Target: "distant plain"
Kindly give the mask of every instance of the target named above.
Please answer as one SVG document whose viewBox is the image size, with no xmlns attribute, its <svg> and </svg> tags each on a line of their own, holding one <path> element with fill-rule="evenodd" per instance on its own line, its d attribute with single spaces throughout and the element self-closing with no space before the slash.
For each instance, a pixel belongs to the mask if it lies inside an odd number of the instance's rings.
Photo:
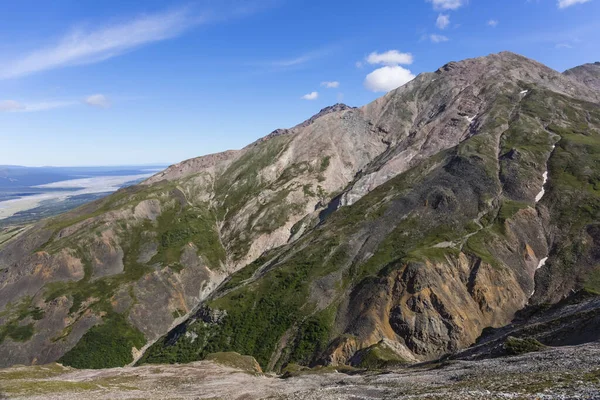
<svg viewBox="0 0 600 400">
<path fill-rule="evenodd" d="M 162 165 L 145 165 L 143 166 L 88 167 L 36 167 L 0 166 L 0 226 L 34 222 L 40 219 L 60 213 L 105 196 L 119 189 L 140 182 L 166 167 Z"/>
</svg>

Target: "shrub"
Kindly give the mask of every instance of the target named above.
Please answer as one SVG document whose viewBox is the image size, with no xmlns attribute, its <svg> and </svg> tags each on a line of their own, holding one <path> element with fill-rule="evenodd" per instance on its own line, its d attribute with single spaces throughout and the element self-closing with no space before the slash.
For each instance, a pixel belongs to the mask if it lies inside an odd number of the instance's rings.
<svg viewBox="0 0 600 400">
<path fill-rule="evenodd" d="M 518 355 L 542 350 L 547 346 L 545 346 L 534 338 L 517 338 L 509 336 L 504 344 L 504 349 L 508 355 Z"/>
<path fill-rule="evenodd" d="M 132 326 L 128 323 L 123 315 L 111 311 L 109 314 L 105 316 L 102 324 L 92 327 L 73 348 L 59 359 L 59 362 L 77 368 L 90 368 L 97 369 L 123 366 L 133 361 L 132 351 L 132 347 L 141 348 L 146 342 L 144 335 L 137 329 Z"/>
</svg>

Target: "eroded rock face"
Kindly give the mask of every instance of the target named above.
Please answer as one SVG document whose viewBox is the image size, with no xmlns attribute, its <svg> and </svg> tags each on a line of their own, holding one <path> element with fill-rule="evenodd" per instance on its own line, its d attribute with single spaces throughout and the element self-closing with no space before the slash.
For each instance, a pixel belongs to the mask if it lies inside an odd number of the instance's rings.
<svg viewBox="0 0 600 400">
<path fill-rule="evenodd" d="M 56 360 L 68 351 L 72 360 L 79 340 L 104 321 L 117 321 L 124 337 L 144 339 L 157 360 L 178 361 L 175 349 L 205 344 L 195 352 L 234 351 L 255 356 L 264 368 L 280 368 L 289 362 L 342 364 L 350 362 L 357 353 L 383 342 L 400 360 L 427 360 L 472 344 L 484 328 L 503 326 L 528 303 L 559 300 L 572 289 L 593 284 L 598 257 L 596 174 L 600 120 L 600 94 L 591 87 L 510 52 L 450 64 L 418 78 L 360 109 L 336 104 L 293 128 L 277 131 L 242 149 L 196 158 L 172 166 L 141 184 L 25 230 L 0 247 L 0 311 L 6 311 L 0 322 L 6 333 L 0 347 L 0 364 Z M 200 321 L 193 317 L 200 306 L 223 312 L 220 321 Z M 179 335 L 165 348 L 163 336 L 172 329 L 189 329 L 190 335 Z M 131 339 L 135 360 L 141 355 L 138 340 Z M 102 358 L 102 348 L 90 356 Z M 30 331 L 15 329 L 31 325 Z"/>
</svg>

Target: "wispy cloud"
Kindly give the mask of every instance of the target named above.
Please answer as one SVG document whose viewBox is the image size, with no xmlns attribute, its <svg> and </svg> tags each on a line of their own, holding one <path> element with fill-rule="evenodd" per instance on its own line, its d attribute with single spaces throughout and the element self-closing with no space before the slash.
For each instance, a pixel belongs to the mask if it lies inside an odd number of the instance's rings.
<svg viewBox="0 0 600 400">
<path fill-rule="evenodd" d="M 317 50 L 298 55 L 293 57 L 285 58 L 254 62 L 247 63 L 247 65 L 257 67 L 271 68 L 276 69 L 285 69 L 289 68 L 298 67 L 323 57 L 327 56 L 333 50 L 330 48 L 323 48 Z"/>
<path fill-rule="evenodd" d="M 569 44 L 565 43 L 559 43 L 555 45 L 555 48 L 560 49 L 569 49 L 573 48 L 573 46 Z"/>
<path fill-rule="evenodd" d="M 429 35 L 429 37 L 432 43 L 440 43 L 449 41 L 449 38 L 443 35 L 433 34 Z"/>
<path fill-rule="evenodd" d="M 435 10 L 455 10 L 461 7 L 466 4 L 469 0 L 427 0 L 427 2 L 432 3 Z"/>
<path fill-rule="evenodd" d="M 84 99 L 84 103 L 90 106 L 100 108 L 108 108 L 112 105 L 110 101 L 105 95 L 101 94 L 95 94 L 89 96 Z"/>
<path fill-rule="evenodd" d="M 487 24 L 488 26 L 493 27 L 498 27 L 496 26 L 500 23 L 498 22 L 500 21 L 492 19 L 487 22 Z"/>
<path fill-rule="evenodd" d="M 450 23 L 450 16 L 447 14 L 439 14 L 436 21 L 436 26 L 440 29 L 442 30 L 446 28 Z"/>
<path fill-rule="evenodd" d="M 318 92 L 314 91 L 313 92 L 306 94 L 305 95 L 301 97 L 301 99 L 306 100 L 315 100 L 317 99 L 319 95 Z"/>
<path fill-rule="evenodd" d="M 13 100 L 5 100 L 0 102 L 0 112 L 30 112 L 45 111 L 53 109 L 68 107 L 76 104 L 76 101 L 50 101 L 38 102 L 24 103 Z"/>
<path fill-rule="evenodd" d="M 267 64 L 274 67 L 288 67 L 300 65 L 312 60 L 316 57 L 313 55 L 306 54 L 295 58 L 276 60 L 271 61 L 266 63 Z"/>
<path fill-rule="evenodd" d="M 0 79 L 14 78 L 56 68 L 94 63 L 106 60 L 147 44 L 176 37 L 194 25 L 203 22 L 203 18 L 194 16 L 186 9 L 177 10 L 142 16 L 126 22 L 86 31 L 82 30 L 77 30 L 65 36 L 53 45 L 38 49 L 11 60 L 5 61 L 0 64 Z"/>
<path fill-rule="evenodd" d="M 324 81 L 326 82 L 322 82 L 321 85 L 322 86 L 326 88 L 338 88 L 340 84 L 338 81 Z"/>
<path fill-rule="evenodd" d="M 558 0 L 558 7 L 561 9 L 569 7 L 577 4 L 581 4 L 589 2 L 591 0 Z"/>
</svg>

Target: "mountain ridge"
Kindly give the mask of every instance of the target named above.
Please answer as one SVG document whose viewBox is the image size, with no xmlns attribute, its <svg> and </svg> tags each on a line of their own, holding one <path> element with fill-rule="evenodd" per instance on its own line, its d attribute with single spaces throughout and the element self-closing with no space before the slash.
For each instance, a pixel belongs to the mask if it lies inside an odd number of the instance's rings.
<svg viewBox="0 0 600 400">
<path fill-rule="evenodd" d="M 435 72 L 418 75 L 414 80 L 363 107 L 331 106 L 288 131 L 277 131 L 244 148 L 182 161 L 133 187 L 15 235 L 0 247 L 1 280 L 3 340 L 0 351 L 9 364 L 60 360 L 74 366 L 117 366 L 139 358 L 142 344 L 150 348 L 141 362 L 181 362 L 200 358 L 210 350 L 234 351 L 255 356 L 263 368 L 279 370 L 288 364 L 346 364 L 359 352 L 386 340 L 402 360 L 427 360 L 471 345 L 485 327 L 506 325 L 528 302 L 555 301 L 578 284 L 564 272 L 565 263 L 556 257 L 562 247 L 578 245 L 578 268 L 566 269 L 585 281 L 593 268 L 595 242 L 578 238 L 595 238 L 596 191 L 578 182 L 596 181 L 590 172 L 600 123 L 599 93 L 532 60 L 508 52 L 446 64 Z M 127 339 L 120 347 L 106 352 L 106 324 L 113 322 Z M 569 218 L 560 196 L 566 195 L 589 210 L 575 210 Z M 561 233 L 551 222 L 551 214 L 566 226 L 583 223 Z M 174 328 L 184 332 L 175 338 L 165 334 Z M 566 166 L 569 179 L 559 170 Z"/>
</svg>

